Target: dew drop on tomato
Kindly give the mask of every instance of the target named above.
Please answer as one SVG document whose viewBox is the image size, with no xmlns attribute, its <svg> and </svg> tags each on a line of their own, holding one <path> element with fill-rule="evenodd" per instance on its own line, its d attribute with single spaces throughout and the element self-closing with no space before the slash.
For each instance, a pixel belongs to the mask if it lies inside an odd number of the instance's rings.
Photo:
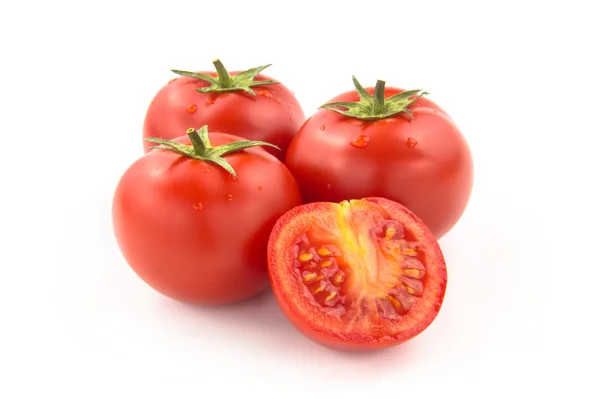
<svg viewBox="0 0 600 399">
<path fill-rule="evenodd" d="M 258 186 L 258 190 L 261 191 L 262 191 L 263 187 L 262 186 Z"/>
<path fill-rule="evenodd" d="M 215 100 L 214 99 L 209 97 L 209 98 L 206 99 L 205 102 L 207 105 L 211 105 L 215 103 Z"/>
<path fill-rule="evenodd" d="M 232 194 L 228 194 L 226 198 L 227 201 L 229 202 L 233 200 L 233 198 Z"/>
<path fill-rule="evenodd" d="M 199 211 L 203 209 L 203 204 L 201 203 L 195 203 L 194 202 L 193 207 L 196 211 Z"/>
<path fill-rule="evenodd" d="M 271 92 L 267 90 L 261 90 L 257 93 L 261 96 L 267 98 L 271 98 L 273 96 Z"/>
<path fill-rule="evenodd" d="M 325 129 L 325 125 L 322 125 L 318 128 L 322 131 L 326 130 Z"/>
<path fill-rule="evenodd" d="M 417 141 L 414 138 L 410 137 L 406 140 L 406 145 L 410 148 L 412 148 L 416 146 L 417 145 Z"/>
<path fill-rule="evenodd" d="M 187 112 L 187 113 L 191 114 L 195 113 L 197 109 L 197 105 L 193 104 L 191 105 L 189 105 L 186 110 Z"/>
<path fill-rule="evenodd" d="M 279 99 L 275 99 L 274 101 L 279 104 L 281 105 L 282 103 L 283 102 Z"/>
<path fill-rule="evenodd" d="M 173 83 L 176 79 L 177 81 L 177 78 L 174 78 L 170 80 L 169 79 L 168 84 L 169 84 Z"/>
<path fill-rule="evenodd" d="M 351 140 L 350 145 L 351 145 L 357 148 L 363 148 L 367 146 L 369 142 L 369 137 L 365 135 L 361 135 Z"/>
</svg>

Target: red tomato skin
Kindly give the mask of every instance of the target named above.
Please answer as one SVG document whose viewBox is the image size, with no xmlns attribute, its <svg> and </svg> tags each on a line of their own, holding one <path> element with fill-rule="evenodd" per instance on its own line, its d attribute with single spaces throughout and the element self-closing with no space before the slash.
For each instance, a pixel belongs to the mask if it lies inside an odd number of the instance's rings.
<svg viewBox="0 0 600 399">
<path fill-rule="evenodd" d="M 294 178 L 281 162 L 261 148 L 254 147 L 225 157 L 239 176 L 235 181 L 224 169 L 213 164 L 183 157 L 167 151 L 158 150 L 148 153 L 132 164 L 122 177 L 116 188 L 113 205 L 113 222 L 115 237 L 125 259 L 136 274 L 151 287 L 164 295 L 179 301 L 205 305 L 216 305 L 237 302 L 258 294 L 269 286 L 266 253 L 270 231 L 279 216 L 301 202 L 301 196 Z M 208 133 L 213 146 L 241 139 L 229 134 Z M 174 139 L 189 145 L 188 136 Z"/>
<path fill-rule="evenodd" d="M 428 226 L 439 240 L 457 223 L 467 206 L 473 185 L 473 164 L 471 152 L 465 139 L 455 124 L 445 111 L 428 99 L 422 98 L 408 107 L 414 116 L 414 121 L 407 114 L 375 121 L 363 121 L 345 116 L 329 110 L 320 109 L 304 123 L 290 145 L 285 163 L 296 178 L 305 202 L 339 202 L 343 200 L 370 197 L 383 197 L 401 203 L 419 216 Z M 356 92 L 350 91 L 334 98 L 328 102 L 347 101 L 359 101 Z M 362 135 L 368 137 L 368 144 L 360 149 L 349 143 Z M 405 90 L 394 88 L 385 88 L 385 98 Z M 410 139 L 417 142 L 411 148 L 406 142 Z M 373 93 L 373 88 L 367 88 L 368 92 Z"/>
<path fill-rule="evenodd" d="M 271 148 L 265 149 L 283 162 L 290 142 L 305 119 L 305 115 L 297 99 L 287 87 L 280 83 L 253 87 L 256 97 L 241 91 L 217 93 L 200 93 L 194 89 L 208 86 L 207 82 L 193 78 L 181 76 L 162 87 L 155 96 L 146 113 L 143 129 L 143 138 L 156 137 L 168 139 L 184 135 L 189 128 L 198 128 L 207 124 L 209 131 L 228 133 L 250 140 L 266 141 L 279 147 L 281 151 Z M 267 75 L 258 74 L 255 80 L 272 80 Z M 148 152 L 152 144 L 144 140 L 144 151 Z M 201 72 L 208 75 L 216 76 L 216 72 Z M 230 72 L 233 76 L 239 72 Z"/>
</svg>

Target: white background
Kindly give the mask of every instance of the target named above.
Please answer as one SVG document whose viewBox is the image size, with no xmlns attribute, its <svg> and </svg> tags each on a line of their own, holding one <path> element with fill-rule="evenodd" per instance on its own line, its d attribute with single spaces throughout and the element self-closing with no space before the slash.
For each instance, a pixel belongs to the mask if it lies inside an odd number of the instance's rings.
<svg viewBox="0 0 600 399">
<path fill-rule="evenodd" d="M 291 2 L 279 1 L 210 2 L 199 0 L 186 2 L 136 3 L 126 1 L 78 2 L 3 2 L 0 6 L 0 115 L 2 146 L 0 318 L 0 397 L 125 398 L 220 398 L 259 393 L 260 397 L 363 398 L 389 393 L 401 397 L 453 396 L 483 398 L 552 393 L 598 397 L 598 283 L 600 276 L 598 191 L 600 123 L 598 41 L 600 30 L 592 1 L 498 1 L 494 2 L 372 1 Z M 462 220 L 440 243 L 448 261 L 449 281 L 446 299 L 438 318 L 422 335 L 394 349 L 359 356 L 334 352 L 315 345 L 297 333 L 280 312 L 270 293 L 248 302 L 223 309 L 193 308 L 164 298 L 143 284 L 123 261 L 113 238 L 110 211 L 113 189 L 122 172 L 141 154 L 142 123 L 146 108 L 156 91 L 173 76 L 169 69 L 208 70 L 217 56 L 232 70 L 274 63 L 266 72 L 294 90 L 308 116 L 328 98 L 352 88 L 351 74 L 368 86 L 380 78 L 395 87 L 422 88 L 456 120 L 473 150 L 476 176 L 472 199 Z"/>
</svg>

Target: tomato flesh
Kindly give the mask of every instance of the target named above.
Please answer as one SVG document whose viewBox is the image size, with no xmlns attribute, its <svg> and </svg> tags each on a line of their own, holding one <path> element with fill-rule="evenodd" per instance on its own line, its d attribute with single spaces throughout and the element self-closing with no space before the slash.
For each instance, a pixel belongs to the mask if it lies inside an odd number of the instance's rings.
<svg viewBox="0 0 600 399">
<path fill-rule="evenodd" d="M 381 198 L 368 198 L 337 203 L 315 203 L 303 205 L 285 214 L 277 223 L 271 235 L 269 246 L 269 272 L 276 297 L 284 312 L 304 334 L 318 342 L 328 346 L 352 349 L 385 347 L 401 343 L 417 335 L 431 323 L 439 311 L 444 296 L 446 283 L 446 268 L 442 253 L 431 231 L 413 214 L 400 204 Z"/>
</svg>

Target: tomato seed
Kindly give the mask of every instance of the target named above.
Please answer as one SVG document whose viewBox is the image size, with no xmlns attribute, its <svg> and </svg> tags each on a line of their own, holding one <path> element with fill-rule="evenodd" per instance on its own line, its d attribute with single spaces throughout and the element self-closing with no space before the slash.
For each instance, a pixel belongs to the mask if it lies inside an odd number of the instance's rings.
<svg viewBox="0 0 600 399">
<path fill-rule="evenodd" d="M 309 253 L 304 253 L 300 255 L 299 254 L 298 260 L 301 262 L 305 262 L 309 261 L 313 259 L 313 255 Z"/>
</svg>

